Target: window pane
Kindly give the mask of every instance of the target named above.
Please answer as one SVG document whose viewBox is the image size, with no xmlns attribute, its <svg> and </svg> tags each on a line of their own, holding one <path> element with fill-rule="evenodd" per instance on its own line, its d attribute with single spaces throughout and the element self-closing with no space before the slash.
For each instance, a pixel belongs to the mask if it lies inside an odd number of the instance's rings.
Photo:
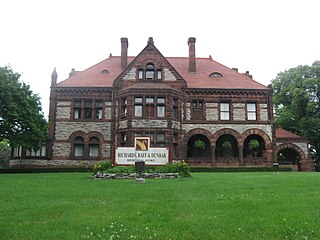
<svg viewBox="0 0 320 240">
<path fill-rule="evenodd" d="M 146 73 L 146 79 L 153 79 L 154 77 L 154 71 L 151 71 L 147 70 Z"/>
<path fill-rule="evenodd" d="M 92 107 L 92 100 L 85 100 L 84 105 L 88 107 Z"/>
<path fill-rule="evenodd" d="M 96 109 L 96 114 L 95 118 L 98 119 L 102 119 L 102 109 Z"/>
<path fill-rule="evenodd" d="M 220 110 L 223 111 L 229 111 L 229 103 L 220 103 Z"/>
<path fill-rule="evenodd" d="M 165 99 L 166 98 L 161 97 L 157 98 L 157 103 L 165 103 Z"/>
<path fill-rule="evenodd" d="M 256 104 L 254 103 L 247 103 L 247 110 L 250 111 L 256 111 Z"/>
<path fill-rule="evenodd" d="M 74 119 L 80 119 L 81 115 L 81 109 L 74 109 Z"/>
<path fill-rule="evenodd" d="M 164 141 L 165 139 L 165 134 L 163 133 L 157 133 L 157 141 Z"/>
<path fill-rule="evenodd" d="M 135 116 L 141 117 L 142 115 L 142 105 L 135 105 Z"/>
<path fill-rule="evenodd" d="M 165 106 L 157 106 L 157 116 L 160 117 L 164 117 L 165 115 Z"/>
<path fill-rule="evenodd" d="M 77 157 L 82 157 L 84 154 L 84 146 L 81 144 L 75 144 L 74 147 L 74 156 Z"/>
<path fill-rule="evenodd" d="M 256 120 L 256 113 L 254 112 L 248 112 L 248 120 Z"/>
<path fill-rule="evenodd" d="M 92 157 L 98 157 L 99 155 L 99 145 L 97 144 L 90 144 L 89 147 L 89 156 Z"/>
<path fill-rule="evenodd" d="M 138 72 L 138 77 L 139 79 L 143 79 L 143 70 L 140 69 Z"/>
<path fill-rule="evenodd" d="M 229 113 L 230 112 L 220 112 L 220 116 L 221 120 L 230 120 Z"/>
<path fill-rule="evenodd" d="M 81 100 L 78 100 L 74 101 L 74 106 L 79 107 L 81 107 Z"/>
<path fill-rule="evenodd" d="M 87 119 L 91 119 L 92 117 L 92 109 L 91 108 L 87 108 L 83 111 L 85 111 L 85 118 Z"/>
<path fill-rule="evenodd" d="M 159 79 L 159 81 L 162 77 L 162 72 L 159 68 L 159 70 L 157 70 L 157 79 Z"/>
<path fill-rule="evenodd" d="M 135 99 L 135 103 L 142 103 L 142 99 L 143 101 L 142 97 L 136 97 Z"/>
<path fill-rule="evenodd" d="M 154 98 L 152 97 L 147 97 L 146 99 L 146 103 L 153 103 L 154 102 Z"/>
</svg>

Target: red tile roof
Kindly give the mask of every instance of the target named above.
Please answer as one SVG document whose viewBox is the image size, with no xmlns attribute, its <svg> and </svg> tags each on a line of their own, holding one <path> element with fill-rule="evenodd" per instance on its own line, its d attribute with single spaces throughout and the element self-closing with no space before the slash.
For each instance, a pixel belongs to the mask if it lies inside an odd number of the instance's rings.
<svg viewBox="0 0 320 240">
<path fill-rule="evenodd" d="M 277 128 L 276 131 L 276 138 L 302 138 L 302 137 L 292 133 L 288 131 L 281 128 Z"/>
<path fill-rule="evenodd" d="M 169 62 L 186 81 L 189 88 L 203 88 L 226 89 L 267 89 L 267 87 L 255 81 L 249 77 L 225 66 L 209 58 L 197 58 L 196 63 L 197 73 L 190 73 L 188 69 L 189 63 L 188 57 L 169 57 L 166 58 Z M 120 61 L 120 56 L 112 56 L 107 59 L 83 71 L 77 71 L 69 78 L 57 84 L 57 87 L 112 87 L 113 82 L 122 71 Z M 214 72 L 219 72 L 223 77 L 209 77 L 209 75 Z M 128 66 L 130 63 L 136 57 L 128 57 Z M 109 74 L 103 74 L 102 70 L 108 70 Z"/>
</svg>

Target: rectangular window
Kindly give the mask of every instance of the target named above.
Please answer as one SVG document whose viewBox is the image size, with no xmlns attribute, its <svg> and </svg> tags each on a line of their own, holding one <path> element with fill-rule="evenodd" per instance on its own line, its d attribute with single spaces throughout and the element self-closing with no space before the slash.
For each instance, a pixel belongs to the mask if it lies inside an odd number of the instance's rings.
<svg viewBox="0 0 320 240">
<path fill-rule="evenodd" d="M 165 115 L 165 106 L 163 105 L 158 105 L 157 108 L 157 117 L 164 117 Z"/>
<path fill-rule="evenodd" d="M 157 79 L 160 80 L 162 79 L 162 71 L 163 70 L 159 69 L 157 71 Z"/>
<path fill-rule="evenodd" d="M 165 140 L 165 134 L 163 133 L 157 133 L 157 142 L 164 142 Z"/>
<path fill-rule="evenodd" d="M 142 105 L 135 105 L 135 116 L 138 117 L 142 117 Z"/>
<path fill-rule="evenodd" d="M 85 108 L 84 111 L 84 115 L 85 119 L 91 119 L 92 117 L 92 108 Z"/>
<path fill-rule="evenodd" d="M 230 104 L 228 103 L 220 103 L 220 120 L 230 120 Z"/>
<path fill-rule="evenodd" d="M 74 119 L 80 119 L 81 117 L 81 109 L 79 108 L 75 108 L 74 111 Z"/>
<path fill-rule="evenodd" d="M 98 119 L 102 119 L 102 110 L 103 109 L 99 108 L 95 110 L 95 118 Z"/>
<path fill-rule="evenodd" d="M 247 103 L 247 119 L 250 120 L 257 120 L 256 115 L 256 103 Z"/>
<path fill-rule="evenodd" d="M 139 79 L 143 79 L 143 71 L 144 70 L 140 69 L 138 71 L 138 77 Z"/>
<path fill-rule="evenodd" d="M 204 101 L 202 100 L 193 100 L 192 103 L 192 119 L 195 120 L 203 120 L 205 119 L 204 108 Z"/>
<path fill-rule="evenodd" d="M 149 103 L 154 103 L 154 97 L 146 97 L 146 103 L 149 104 L 147 103 L 151 104 Z"/>
<path fill-rule="evenodd" d="M 157 103 L 165 103 L 165 98 L 163 97 L 158 97 L 157 99 Z"/>
</svg>

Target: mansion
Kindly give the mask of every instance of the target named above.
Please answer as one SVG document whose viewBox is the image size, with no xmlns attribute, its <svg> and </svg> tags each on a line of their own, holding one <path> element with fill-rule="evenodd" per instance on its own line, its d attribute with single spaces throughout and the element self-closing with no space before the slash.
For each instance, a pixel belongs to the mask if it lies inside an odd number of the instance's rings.
<svg viewBox="0 0 320 240">
<path fill-rule="evenodd" d="M 190 54 L 186 57 L 165 57 L 156 47 L 150 36 L 144 49 L 136 56 L 128 56 L 128 38 L 121 38 L 121 56 L 112 56 L 82 71 L 72 70 L 67 79 L 59 82 L 56 68 L 52 73 L 51 82 L 48 142 L 44 150 L 46 159 L 31 153 L 22 153 L 26 164 L 43 167 L 89 167 L 98 161 L 114 157 L 115 147 L 133 147 L 135 137 L 149 137 L 151 147 L 169 147 L 170 161 L 183 160 L 193 166 L 233 166 L 270 166 L 282 156 L 282 163 L 291 167 L 295 170 L 310 171 L 314 169 L 309 153 L 307 139 L 297 136 L 282 129 L 274 129 L 272 94 L 272 88 L 263 85 L 253 79 L 249 72 L 241 73 L 235 68 L 228 68 L 209 57 L 203 58 L 196 57 L 196 38 L 189 37 L 186 48 Z M 13 155 L 12 165 L 19 165 L 19 160 L 13 161 L 21 152 Z M 250 144 L 253 142 L 257 143 L 255 147 Z"/>
</svg>

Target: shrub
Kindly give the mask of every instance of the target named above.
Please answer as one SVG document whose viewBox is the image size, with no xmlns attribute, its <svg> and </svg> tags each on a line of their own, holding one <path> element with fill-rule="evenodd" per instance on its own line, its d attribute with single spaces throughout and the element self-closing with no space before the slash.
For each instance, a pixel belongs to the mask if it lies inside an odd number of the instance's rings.
<svg viewBox="0 0 320 240">
<path fill-rule="evenodd" d="M 133 166 L 117 166 L 110 168 L 106 171 L 109 173 L 113 173 L 117 174 L 122 173 L 126 173 L 128 174 L 135 173 L 135 167 Z"/>
<path fill-rule="evenodd" d="M 99 171 L 101 172 L 106 170 L 112 167 L 112 162 L 109 158 L 108 160 L 101 162 L 96 162 L 98 163 L 94 164 L 93 169 L 94 174 L 98 172 Z"/>
</svg>

